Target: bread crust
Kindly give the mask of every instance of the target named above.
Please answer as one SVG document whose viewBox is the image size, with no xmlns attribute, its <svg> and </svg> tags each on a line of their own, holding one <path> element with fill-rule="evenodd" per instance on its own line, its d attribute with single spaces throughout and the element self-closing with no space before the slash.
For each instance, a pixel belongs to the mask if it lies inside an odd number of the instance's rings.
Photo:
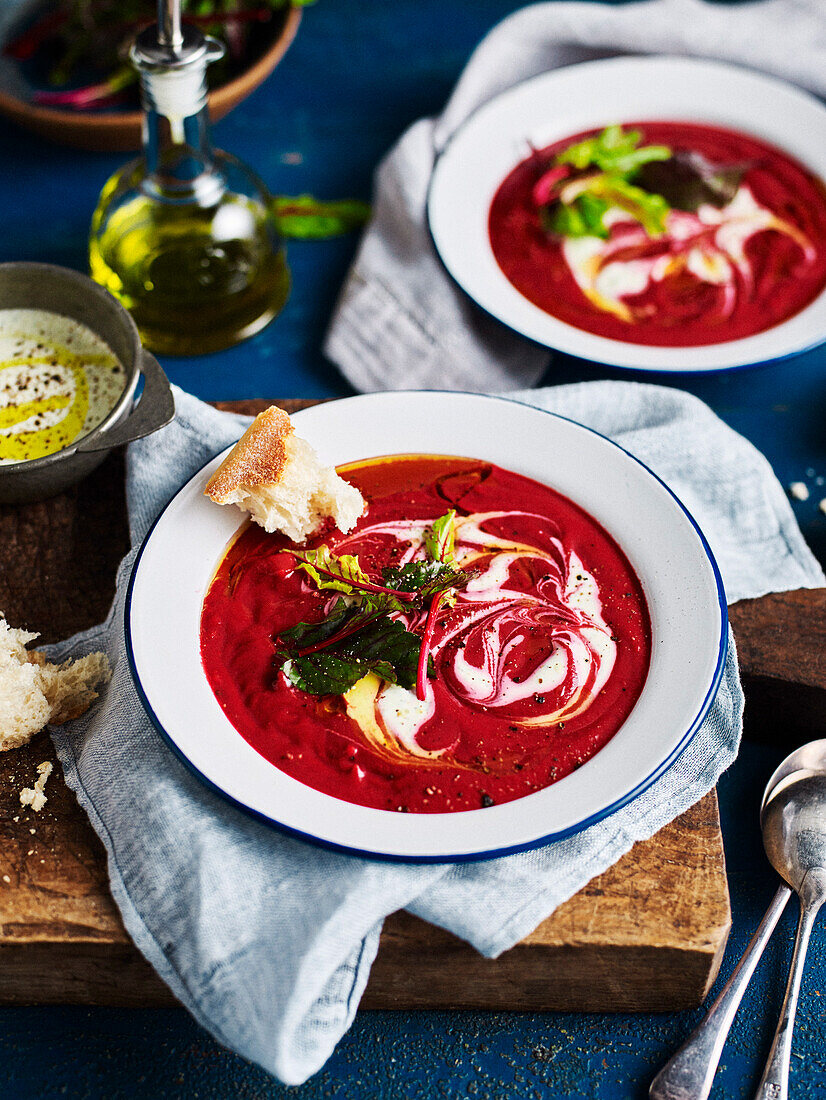
<svg viewBox="0 0 826 1100">
<path fill-rule="evenodd" d="M 210 479 L 204 491 L 207 496 L 218 504 L 230 503 L 234 493 L 242 488 L 276 483 L 281 479 L 287 459 L 286 440 L 294 430 L 287 413 L 274 405 L 258 415 Z"/>
</svg>

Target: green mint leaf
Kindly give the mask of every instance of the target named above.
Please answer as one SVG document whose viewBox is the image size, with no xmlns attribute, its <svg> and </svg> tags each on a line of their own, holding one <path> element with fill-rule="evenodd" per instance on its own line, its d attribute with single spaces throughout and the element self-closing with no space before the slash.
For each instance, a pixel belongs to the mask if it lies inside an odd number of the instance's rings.
<svg viewBox="0 0 826 1100">
<path fill-rule="evenodd" d="M 325 649 L 302 657 L 289 658 L 283 665 L 283 670 L 288 679 L 295 687 L 312 695 L 343 694 L 365 675 L 366 671 L 360 662 L 347 658 L 341 658 Z"/>
<path fill-rule="evenodd" d="M 665 146 L 651 145 L 630 151 L 621 155 L 617 155 L 607 158 L 600 158 L 599 165 L 606 172 L 627 177 L 633 176 L 645 165 L 649 163 L 666 161 L 671 155 L 671 149 Z"/>
<path fill-rule="evenodd" d="M 430 558 L 436 561 L 445 561 L 452 562 L 454 558 L 455 540 L 455 522 L 456 514 L 455 509 L 450 509 L 447 513 L 433 522 L 432 526 L 425 535 L 425 548 Z"/>
<path fill-rule="evenodd" d="M 595 189 L 596 193 L 610 205 L 619 207 L 624 210 L 640 223 L 650 236 L 656 236 L 665 232 L 667 216 L 671 208 L 663 196 L 651 193 L 621 179 L 604 176 Z"/>
<path fill-rule="evenodd" d="M 573 144 L 555 156 L 556 164 L 567 164 L 580 171 L 593 166 L 608 174 L 626 177 L 631 176 L 647 163 L 666 160 L 672 155 L 668 147 L 660 145 L 638 146 L 643 137 L 639 130 L 626 131 L 620 126 L 614 125 L 606 128 L 598 135 Z"/>
<path fill-rule="evenodd" d="M 559 203 L 549 210 L 541 212 L 540 219 L 546 231 L 561 237 L 578 238 L 592 234 L 581 213 L 576 200 L 570 204 Z M 606 237 L 608 230 L 593 235 Z"/>
<path fill-rule="evenodd" d="M 273 198 L 270 209 L 279 231 L 283 237 L 297 239 L 325 239 L 342 235 L 362 227 L 370 217 L 370 205 L 358 200 L 320 201 L 307 193 L 296 197 L 278 196 Z"/>
<path fill-rule="evenodd" d="M 401 587 L 395 589 L 401 594 L 397 596 L 388 589 L 372 582 L 362 570 L 357 556 L 349 555 L 335 556 L 325 544 L 315 550 L 291 552 L 301 563 L 300 567 L 307 573 L 320 589 L 337 591 L 359 599 L 363 607 L 371 612 L 384 611 L 402 611 L 410 607 L 414 593 Z"/>
<path fill-rule="evenodd" d="M 408 563 L 400 567 L 385 567 L 382 571 L 382 576 L 384 583 L 388 588 L 404 591 L 414 591 L 418 593 L 431 581 L 438 575 L 442 567 L 442 563 L 421 560 Z"/>
<path fill-rule="evenodd" d="M 604 213 L 611 207 L 619 207 L 640 223 L 651 237 L 665 232 L 666 218 L 671 208 L 663 196 L 651 193 L 619 177 L 597 174 L 575 182 L 569 186 L 570 201 L 562 202 L 551 208 L 545 225 L 554 233 L 567 237 L 595 236 L 607 239 L 609 232 L 604 223 Z"/>
<path fill-rule="evenodd" d="M 368 621 L 359 629 L 327 647 L 304 655 L 292 652 L 281 667 L 293 685 L 311 694 L 343 694 L 368 672 L 374 672 L 383 679 L 409 689 L 415 686 L 421 640 L 417 635 L 407 630 L 401 622 L 385 616 L 376 620 Z M 286 632 L 279 637 L 285 641 Z"/>
<path fill-rule="evenodd" d="M 465 571 L 448 562 L 428 561 L 414 561 L 400 568 L 392 567 L 383 570 L 383 577 L 388 587 L 417 591 L 418 597 L 416 603 L 419 607 L 440 592 L 446 592 L 451 589 L 464 588 L 473 575 L 473 571 Z"/>
<path fill-rule="evenodd" d="M 347 604 L 343 599 L 338 599 L 325 619 L 316 623 L 300 622 L 293 627 L 282 632 L 278 637 L 281 644 L 291 652 L 299 650 L 325 642 L 347 626 L 352 624 L 354 616 L 358 609 Z"/>
<path fill-rule="evenodd" d="M 319 589 L 339 591 L 349 595 L 355 592 L 352 582 L 359 584 L 369 584 L 370 580 L 362 570 L 357 556 L 349 555 L 334 556 L 325 544 L 316 549 L 304 551 L 293 551 L 294 555 L 301 563 L 298 567 L 307 573 Z"/>
<path fill-rule="evenodd" d="M 356 556 L 335 557 L 325 545 L 313 551 L 294 551 L 302 567 L 321 589 L 339 591 L 349 598 L 337 598 L 324 621 L 312 623 L 301 622 L 277 636 L 276 645 L 282 650 L 281 667 L 293 685 L 311 694 L 343 694 L 368 672 L 409 689 L 416 687 L 422 640 L 392 616 L 392 612 L 425 608 L 429 601 L 441 595 L 443 606 L 453 606 L 456 590 L 465 586 L 473 573 L 459 569 L 453 560 L 455 511 L 451 511 L 433 525 L 433 547 L 451 555 L 451 560 L 416 561 L 382 570 L 383 586 L 373 585 L 362 571 Z M 428 676 L 437 675 L 431 658 L 428 663 Z M 394 596 L 393 591 L 406 594 L 404 601 Z M 376 591 L 368 591 L 354 586 L 365 584 Z"/>
<path fill-rule="evenodd" d="M 409 689 L 415 686 L 421 638 L 408 630 L 400 621 L 385 617 L 367 625 L 360 631 L 346 639 L 340 646 L 341 652 L 361 661 L 367 665 L 370 671 L 375 671 L 384 679 Z"/>
<path fill-rule="evenodd" d="M 581 171 L 596 163 L 598 137 L 593 137 L 571 145 L 556 155 L 555 160 L 557 164 L 569 164 L 574 168 Z"/>
<path fill-rule="evenodd" d="M 576 199 L 575 205 L 580 216 L 581 221 L 585 228 L 586 234 L 603 238 L 607 238 L 609 234 L 609 229 L 604 223 L 604 216 L 610 206 L 608 201 L 587 190 Z"/>
</svg>

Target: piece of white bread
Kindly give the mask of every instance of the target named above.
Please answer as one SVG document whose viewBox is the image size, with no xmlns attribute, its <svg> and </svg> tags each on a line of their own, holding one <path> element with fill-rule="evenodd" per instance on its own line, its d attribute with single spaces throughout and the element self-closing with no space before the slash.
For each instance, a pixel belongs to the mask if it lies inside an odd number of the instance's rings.
<svg viewBox="0 0 826 1100">
<path fill-rule="evenodd" d="M 0 615 L 0 752 L 26 743 L 48 723 L 59 724 L 80 716 L 97 697 L 96 687 L 110 679 L 111 671 L 106 656 L 101 653 L 92 653 L 73 661 L 68 660 L 59 665 L 52 664 L 40 652 L 27 650 L 26 646 L 39 635 L 12 627 Z"/>
<path fill-rule="evenodd" d="M 288 415 L 274 405 L 259 414 L 207 483 L 205 494 L 219 505 L 237 504 L 268 532 L 280 531 L 295 543 L 302 542 L 319 527 L 325 518 L 330 517 L 344 534 L 352 529 L 364 510 L 364 501 L 360 492 L 341 478 L 332 467 L 324 466 L 310 445 L 295 434 Z"/>
</svg>

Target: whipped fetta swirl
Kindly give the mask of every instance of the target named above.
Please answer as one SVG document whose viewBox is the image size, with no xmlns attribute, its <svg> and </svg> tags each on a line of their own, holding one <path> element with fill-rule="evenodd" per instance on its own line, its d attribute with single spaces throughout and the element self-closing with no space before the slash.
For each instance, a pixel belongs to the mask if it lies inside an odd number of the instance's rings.
<svg viewBox="0 0 826 1100">
<path fill-rule="evenodd" d="M 694 213 L 672 209 L 666 218 L 666 232 L 653 240 L 642 226 L 616 207 L 606 213 L 604 222 L 612 228 L 606 241 L 592 235 L 564 240 L 562 254 L 578 287 L 595 307 L 630 323 L 645 322 L 668 302 L 662 291 L 658 299 L 651 297 L 657 285 L 685 276 L 720 291 L 712 299 L 709 316 L 719 322 L 731 318 L 741 299 L 747 301 L 754 296 L 758 278 L 747 244 L 757 235 L 772 231 L 793 241 L 800 251 L 799 268 L 801 274 L 816 264 L 817 252 L 811 241 L 792 221 L 780 217 L 757 200 L 749 187 L 741 186 L 731 201 L 722 208 L 704 204 Z"/>
<path fill-rule="evenodd" d="M 535 512 L 496 510 L 456 518 L 455 554 L 458 565 L 472 574 L 465 588 L 457 592 L 454 605 L 441 611 L 431 650 L 438 676 L 428 680 L 425 700 L 418 699 L 415 693 L 368 675 L 345 695 L 349 715 L 357 722 L 373 748 L 391 759 L 445 764 L 456 746 L 448 731 L 432 729 L 443 691 L 463 706 L 505 719 L 513 733 L 526 728 L 557 727 L 586 711 L 610 678 L 617 656 L 616 640 L 604 616 L 598 581 L 576 553 L 565 547 L 551 520 Z M 424 537 L 433 520 L 402 521 L 369 524 L 336 545 L 337 553 L 372 554 L 401 565 L 424 558 Z M 398 616 L 414 632 L 423 628 L 423 615 Z"/>
</svg>

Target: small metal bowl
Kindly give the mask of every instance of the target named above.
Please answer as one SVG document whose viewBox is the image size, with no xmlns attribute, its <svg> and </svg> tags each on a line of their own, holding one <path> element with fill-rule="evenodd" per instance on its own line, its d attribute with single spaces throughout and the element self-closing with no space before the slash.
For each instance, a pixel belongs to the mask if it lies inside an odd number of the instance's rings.
<svg viewBox="0 0 826 1100">
<path fill-rule="evenodd" d="M 39 500 L 55 495 L 85 477 L 102 462 L 110 450 L 150 434 L 172 421 L 175 411 L 170 384 L 156 359 L 142 347 L 137 329 L 129 313 L 106 291 L 90 279 L 72 270 L 49 264 L 20 262 L 0 264 L 0 309 L 41 309 L 69 317 L 85 325 L 104 340 L 124 368 L 126 380 L 122 395 L 100 425 L 63 449 L 42 458 L 0 465 L 0 503 L 15 503 Z M 134 394 L 141 374 L 144 378 L 144 387 L 139 403 L 133 407 Z"/>
</svg>

